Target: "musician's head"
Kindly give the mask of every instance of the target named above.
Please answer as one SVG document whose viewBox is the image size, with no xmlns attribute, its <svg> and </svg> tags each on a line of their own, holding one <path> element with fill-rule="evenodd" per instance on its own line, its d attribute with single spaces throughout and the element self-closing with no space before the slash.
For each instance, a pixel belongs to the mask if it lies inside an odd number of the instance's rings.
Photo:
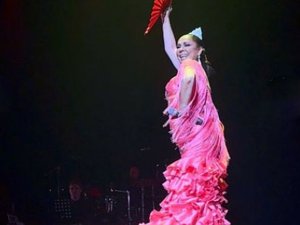
<svg viewBox="0 0 300 225">
<path fill-rule="evenodd" d="M 81 197 L 83 190 L 81 181 L 77 179 L 72 180 L 69 184 L 69 194 L 72 201 L 77 201 L 81 199 Z"/>
</svg>

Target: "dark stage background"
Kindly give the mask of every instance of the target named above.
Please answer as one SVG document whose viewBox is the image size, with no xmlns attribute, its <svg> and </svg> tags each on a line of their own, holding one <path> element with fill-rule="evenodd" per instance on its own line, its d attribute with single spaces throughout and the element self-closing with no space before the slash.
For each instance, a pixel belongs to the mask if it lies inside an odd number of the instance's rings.
<svg viewBox="0 0 300 225">
<path fill-rule="evenodd" d="M 1 185 L 21 210 L 32 217 L 41 217 L 44 200 L 49 188 L 55 188 L 58 173 L 62 188 L 75 175 L 84 178 L 85 183 L 105 186 L 123 179 L 130 165 L 139 165 L 144 177 L 152 177 L 158 169 L 162 173 L 164 165 L 176 159 L 178 155 L 170 141 L 168 130 L 161 127 L 166 118 L 161 115 L 166 103 L 164 99 L 164 85 L 175 72 L 163 50 L 160 23 L 145 37 L 143 33 L 148 22 L 152 0 L 111 1 L 89 0 L 38 0 L 34 1 L 2 0 L 0 4 L 1 53 L 0 76 L 1 137 L 0 164 Z M 173 27 L 176 37 L 192 30 L 197 26 L 202 26 L 208 55 L 218 73 L 211 80 L 214 100 L 226 129 L 225 133 L 232 160 L 229 168 L 228 217 L 233 225 L 298 225 L 299 196 L 297 183 L 299 170 L 300 81 L 296 65 L 299 36 L 296 15 L 299 6 L 296 2 L 279 0 L 225 1 L 186 1 L 174 0 L 172 16 Z"/>
</svg>

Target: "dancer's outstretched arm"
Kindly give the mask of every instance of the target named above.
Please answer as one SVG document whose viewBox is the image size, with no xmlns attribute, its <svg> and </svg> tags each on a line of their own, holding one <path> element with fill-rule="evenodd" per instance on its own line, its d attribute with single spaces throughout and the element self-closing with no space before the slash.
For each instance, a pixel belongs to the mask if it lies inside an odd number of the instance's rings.
<svg viewBox="0 0 300 225">
<path fill-rule="evenodd" d="M 162 16 L 162 27 L 163 33 L 164 47 L 167 54 L 171 61 L 177 70 L 179 67 L 180 63 L 177 57 L 176 53 L 177 45 L 176 47 L 176 42 L 173 31 L 171 26 L 170 19 L 170 14 L 172 10 L 172 9 L 170 6 Z"/>
</svg>

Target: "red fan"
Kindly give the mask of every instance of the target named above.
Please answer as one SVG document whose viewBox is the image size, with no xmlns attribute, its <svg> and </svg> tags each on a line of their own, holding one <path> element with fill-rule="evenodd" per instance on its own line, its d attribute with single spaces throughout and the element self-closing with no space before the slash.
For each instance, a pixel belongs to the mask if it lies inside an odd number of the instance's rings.
<svg viewBox="0 0 300 225">
<path fill-rule="evenodd" d="M 170 6 L 172 2 L 172 0 L 154 0 L 154 2 L 151 13 L 150 19 L 148 25 L 144 34 L 148 34 L 151 29 L 157 21 L 158 19 L 161 15 L 166 9 L 166 8 Z"/>
</svg>

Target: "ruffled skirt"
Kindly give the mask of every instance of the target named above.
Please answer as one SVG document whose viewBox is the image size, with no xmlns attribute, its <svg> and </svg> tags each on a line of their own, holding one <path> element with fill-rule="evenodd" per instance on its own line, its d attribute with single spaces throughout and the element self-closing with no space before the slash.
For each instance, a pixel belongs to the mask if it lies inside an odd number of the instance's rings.
<svg viewBox="0 0 300 225">
<path fill-rule="evenodd" d="M 164 200 L 160 204 L 161 208 L 159 211 L 155 210 L 151 212 L 149 225 L 231 225 L 225 218 L 227 211 L 222 207 L 222 203 L 226 202 L 224 196 L 227 185 L 223 179 L 226 175 L 226 168 L 216 161 L 210 162 L 206 162 L 202 157 L 190 157 L 186 156 L 169 165 L 164 173 L 166 180 L 163 186 L 167 190 L 168 194 Z"/>
</svg>

